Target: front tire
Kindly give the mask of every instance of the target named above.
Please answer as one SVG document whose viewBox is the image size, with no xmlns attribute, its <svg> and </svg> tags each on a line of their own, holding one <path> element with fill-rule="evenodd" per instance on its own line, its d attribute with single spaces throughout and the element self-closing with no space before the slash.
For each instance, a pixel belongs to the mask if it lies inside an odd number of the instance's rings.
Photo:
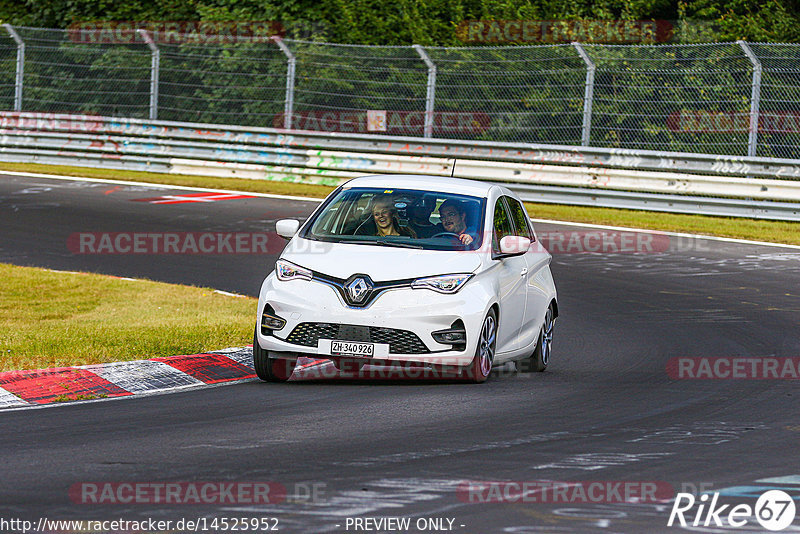
<svg viewBox="0 0 800 534">
<path fill-rule="evenodd" d="M 479 336 L 478 345 L 472 362 L 467 369 L 467 380 L 473 383 L 484 383 L 488 378 L 492 369 L 496 346 L 497 321 L 496 317 L 496 313 L 494 309 L 490 309 L 483 323 Z"/>
<path fill-rule="evenodd" d="M 546 310 L 544 319 L 536 347 L 533 353 L 527 360 L 523 361 L 523 369 L 530 372 L 541 372 L 545 371 L 549 363 L 552 350 L 553 336 L 555 317 L 553 306 L 552 305 Z"/>
<path fill-rule="evenodd" d="M 270 358 L 267 351 L 261 348 L 259 344 L 256 330 L 254 333 L 253 348 L 253 356 L 254 366 L 257 376 L 262 380 L 269 382 L 286 382 L 291 376 L 296 364 L 296 361 L 282 359 Z"/>
</svg>

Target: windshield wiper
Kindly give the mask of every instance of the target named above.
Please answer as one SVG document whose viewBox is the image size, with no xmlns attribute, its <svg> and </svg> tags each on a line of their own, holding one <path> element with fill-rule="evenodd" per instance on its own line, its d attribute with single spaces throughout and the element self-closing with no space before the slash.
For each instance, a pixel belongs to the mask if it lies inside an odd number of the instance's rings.
<svg viewBox="0 0 800 534">
<path fill-rule="evenodd" d="M 367 239 L 363 240 L 341 240 L 325 239 L 324 241 L 333 243 L 342 244 L 372 245 L 395 247 L 401 248 L 424 249 L 424 246 L 399 242 L 382 240 L 371 240 Z"/>
<path fill-rule="evenodd" d="M 381 240 L 377 240 L 369 243 L 385 246 L 395 247 L 402 248 L 423 249 L 424 247 L 420 245 L 415 245 L 407 243 L 392 241 Z"/>
<path fill-rule="evenodd" d="M 330 242 L 338 244 L 371 244 L 375 243 L 373 241 L 365 240 L 337 240 L 331 239 Z"/>
</svg>

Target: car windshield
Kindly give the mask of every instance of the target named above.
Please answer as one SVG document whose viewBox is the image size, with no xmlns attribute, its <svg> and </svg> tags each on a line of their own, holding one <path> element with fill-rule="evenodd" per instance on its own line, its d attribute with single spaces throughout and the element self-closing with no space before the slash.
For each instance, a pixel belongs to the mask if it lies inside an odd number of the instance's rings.
<svg viewBox="0 0 800 534">
<path fill-rule="evenodd" d="M 431 250 L 474 250 L 480 247 L 483 239 L 484 198 L 423 190 L 371 188 L 345 188 L 329 199 L 306 227 L 302 236 L 308 239 L 332 242 L 415 248 Z"/>
</svg>

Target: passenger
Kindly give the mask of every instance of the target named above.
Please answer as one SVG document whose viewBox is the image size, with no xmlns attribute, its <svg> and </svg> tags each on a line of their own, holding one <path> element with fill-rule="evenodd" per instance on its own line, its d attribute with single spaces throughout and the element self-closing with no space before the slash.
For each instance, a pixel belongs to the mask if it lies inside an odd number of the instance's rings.
<svg viewBox="0 0 800 534">
<path fill-rule="evenodd" d="M 443 225 L 441 223 L 435 224 L 431 223 L 430 217 L 435 207 L 435 198 L 432 196 L 426 197 L 424 194 L 415 199 L 412 203 L 409 209 L 409 224 L 416 233 L 419 238 L 427 239 L 437 234 L 445 232 Z"/>
<path fill-rule="evenodd" d="M 461 202 L 454 199 L 450 199 L 441 204 L 439 211 L 440 218 L 445 231 L 456 235 L 463 245 L 469 245 L 475 240 L 474 236 L 467 233 L 466 222 L 466 212 Z"/>
<path fill-rule="evenodd" d="M 413 229 L 400 226 L 398 220 L 395 208 L 390 196 L 385 195 L 377 197 L 373 203 L 372 210 L 372 214 L 376 229 L 376 236 L 396 236 L 417 237 Z"/>
</svg>

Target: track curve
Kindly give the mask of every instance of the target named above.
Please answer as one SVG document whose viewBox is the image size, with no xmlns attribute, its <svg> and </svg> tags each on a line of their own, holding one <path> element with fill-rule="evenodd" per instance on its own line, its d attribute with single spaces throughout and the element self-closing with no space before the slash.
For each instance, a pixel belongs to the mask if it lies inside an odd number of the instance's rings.
<svg viewBox="0 0 800 534">
<path fill-rule="evenodd" d="M 674 380 L 668 374 L 668 362 L 677 357 L 800 358 L 800 254 L 786 249 L 675 237 L 664 252 L 643 254 L 555 254 L 552 269 L 561 299 L 553 363 L 546 374 L 499 373 L 483 386 L 375 381 L 334 382 L 312 381 L 275 385 L 257 382 L 129 400 L 0 413 L 3 475 L 0 479 L 0 517 L 67 519 L 231 517 L 277 517 L 284 532 L 353 532 L 346 519 L 372 517 L 450 518 L 455 532 L 666 532 L 671 504 L 600 501 L 465 503 L 463 481 L 614 481 L 665 484 L 674 491 L 703 487 L 737 502 L 736 486 L 778 486 L 800 499 L 800 484 L 762 480 L 800 474 L 797 382 L 792 380 Z M 285 199 L 250 198 L 216 202 L 162 205 L 132 200 L 187 193 L 176 188 L 3 176 L 0 182 L 0 261 L 201 285 L 254 296 L 277 255 L 94 255 L 73 253 L 66 245 L 72 234 L 83 232 L 255 232 L 273 229 L 277 218 L 306 216 L 315 204 Z M 289 489 L 290 499 L 278 504 L 83 504 L 70 497 L 70 488 L 88 482 L 271 481 Z M 538 233 L 574 232 L 576 228 L 537 223 Z M 318 496 L 310 502 L 302 493 L 313 486 Z"/>
</svg>

